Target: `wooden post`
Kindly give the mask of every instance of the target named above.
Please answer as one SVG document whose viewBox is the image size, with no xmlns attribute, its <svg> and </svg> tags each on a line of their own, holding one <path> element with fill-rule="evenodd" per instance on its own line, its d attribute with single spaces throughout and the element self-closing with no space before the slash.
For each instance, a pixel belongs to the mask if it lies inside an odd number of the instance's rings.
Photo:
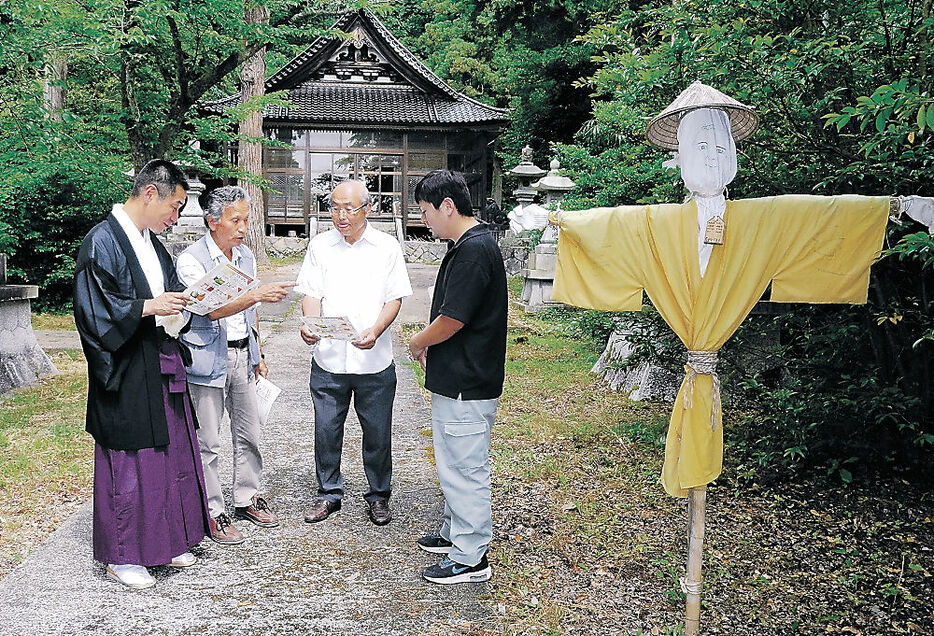
<svg viewBox="0 0 934 636">
<path fill-rule="evenodd" d="M 688 555 L 686 576 L 682 581 L 682 587 L 686 594 L 685 623 L 685 636 L 696 636 L 699 632 L 699 620 L 701 599 L 703 543 L 705 527 L 706 485 L 690 489 L 688 503 Z"/>
</svg>

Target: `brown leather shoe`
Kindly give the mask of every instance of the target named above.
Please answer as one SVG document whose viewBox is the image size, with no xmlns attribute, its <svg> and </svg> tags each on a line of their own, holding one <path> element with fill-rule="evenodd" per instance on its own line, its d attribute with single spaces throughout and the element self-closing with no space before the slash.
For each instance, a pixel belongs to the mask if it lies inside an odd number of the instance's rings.
<svg viewBox="0 0 934 636">
<path fill-rule="evenodd" d="M 217 543 L 223 545 L 236 545 L 244 542 L 245 538 L 240 532 L 232 523 L 230 519 L 226 514 L 223 513 L 210 520 L 210 538 Z"/>
<path fill-rule="evenodd" d="M 341 500 L 331 500 L 319 498 L 306 510 L 304 520 L 308 523 L 313 523 L 322 521 L 341 508 Z"/>
<path fill-rule="evenodd" d="M 235 507 L 235 517 L 239 519 L 245 519 L 250 521 L 256 525 L 262 527 L 277 527 L 280 523 L 278 517 L 269 507 L 267 503 L 262 497 L 254 496 L 250 505 L 246 507 Z"/>
<path fill-rule="evenodd" d="M 391 521 L 392 517 L 391 511 L 388 505 L 388 500 L 380 499 L 369 502 L 368 514 L 372 523 L 378 526 L 382 526 L 387 524 Z"/>
</svg>

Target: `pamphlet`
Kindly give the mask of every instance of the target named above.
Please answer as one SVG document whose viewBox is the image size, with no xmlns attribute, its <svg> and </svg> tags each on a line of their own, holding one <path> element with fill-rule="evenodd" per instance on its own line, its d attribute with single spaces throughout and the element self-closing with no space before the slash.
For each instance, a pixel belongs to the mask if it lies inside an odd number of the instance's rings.
<svg viewBox="0 0 934 636">
<path fill-rule="evenodd" d="M 261 426 L 265 424 L 273 403 L 281 392 L 281 389 L 273 383 L 260 375 L 256 381 L 256 390 L 257 404 Z"/>
<path fill-rule="evenodd" d="M 304 323 L 312 333 L 320 338 L 330 338 L 352 342 L 356 342 L 360 340 L 361 336 L 346 317 L 310 317 L 306 316 L 302 318 Z"/>
<path fill-rule="evenodd" d="M 257 286 L 257 281 L 228 262 L 224 262 L 217 265 L 195 283 L 187 288 L 184 293 L 189 296 L 187 310 L 198 315 L 205 315 L 231 302 Z"/>
</svg>

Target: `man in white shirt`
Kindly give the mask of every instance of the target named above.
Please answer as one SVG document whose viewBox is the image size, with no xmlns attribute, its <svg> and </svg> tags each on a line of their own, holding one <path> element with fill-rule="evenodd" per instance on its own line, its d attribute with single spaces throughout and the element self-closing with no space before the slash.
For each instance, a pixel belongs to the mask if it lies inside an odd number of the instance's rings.
<svg viewBox="0 0 934 636">
<path fill-rule="evenodd" d="M 234 545 L 244 542 L 244 536 L 233 524 L 227 514 L 219 477 L 219 458 L 221 425 L 225 408 L 229 415 L 233 455 L 233 501 L 236 518 L 245 519 L 260 527 L 273 527 L 279 525 L 278 517 L 259 494 L 262 480 L 262 459 L 259 447 L 261 437 L 260 422 L 255 386 L 257 375 L 267 376 L 268 368 L 261 352 L 256 305 L 261 302 L 274 303 L 284 299 L 294 283 L 267 283 L 246 293 L 205 316 L 193 316 L 189 330 L 180 337 L 191 351 L 191 363 L 187 368 L 190 393 L 199 424 L 198 435 L 210 516 L 210 537 L 221 545 Z M 224 186 L 209 193 L 206 198 L 204 220 L 210 232 L 179 255 L 175 267 L 184 285 L 193 285 L 219 263 L 229 263 L 251 277 L 256 278 L 256 264 L 252 252 L 243 242 L 249 224 L 250 202 L 246 191 L 236 186 Z"/>
<path fill-rule="evenodd" d="M 334 188 L 330 200 L 334 229 L 311 238 L 295 290 L 304 295 L 302 306 L 304 316 L 346 317 L 361 336 L 353 343 L 332 338 L 320 340 L 303 324 L 300 333 L 307 344 L 314 345 L 310 385 L 315 414 L 315 458 L 318 487 L 317 498 L 305 514 L 305 521 L 311 523 L 321 521 L 340 508 L 344 492 L 344 482 L 340 467 L 344 424 L 352 396 L 363 434 L 362 449 L 364 468 L 369 487 L 364 495 L 370 520 L 377 525 L 385 525 L 392 519 L 388 502 L 391 492 L 391 424 L 396 378 L 389 327 L 399 312 L 403 298 L 412 294 L 401 247 L 394 237 L 371 227 L 366 220 L 372 206 L 370 196 L 362 181 L 345 181 Z"/>
</svg>

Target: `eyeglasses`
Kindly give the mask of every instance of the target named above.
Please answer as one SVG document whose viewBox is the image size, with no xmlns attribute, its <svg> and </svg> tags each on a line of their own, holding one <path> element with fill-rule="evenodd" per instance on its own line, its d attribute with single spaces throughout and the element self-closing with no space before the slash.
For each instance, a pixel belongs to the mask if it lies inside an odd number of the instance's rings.
<svg viewBox="0 0 934 636">
<path fill-rule="evenodd" d="M 348 216 L 354 215 L 367 205 L 365 203 L 353 208 L 330 206 L 330 211 L 333 216 L 338 216 L 342 211 Z"/>
</svg>

